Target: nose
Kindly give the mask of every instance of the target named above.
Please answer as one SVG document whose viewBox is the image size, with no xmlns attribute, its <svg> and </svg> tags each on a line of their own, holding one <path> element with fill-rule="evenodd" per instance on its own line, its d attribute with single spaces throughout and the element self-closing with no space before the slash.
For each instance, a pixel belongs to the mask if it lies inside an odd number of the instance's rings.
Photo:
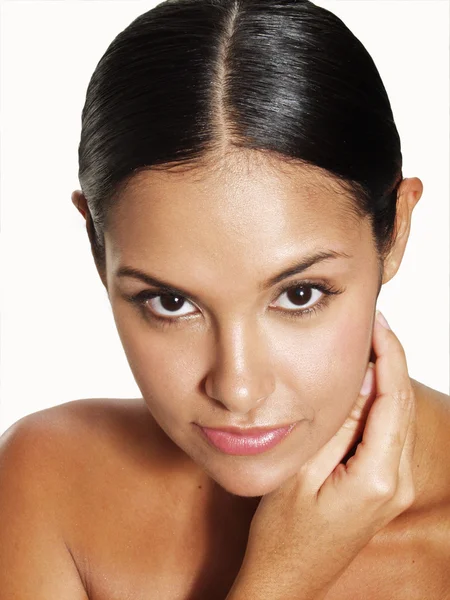
<svg viewBox="0 0 450 600">
<path fill-rule="evenodd" d="M 205 383 L 206 394 L 210 397 L 224 406 L 231 412 L 245 415 L 257 406 L 275 390 L 275 378 L 271 367 L 267 348 L 264 344 L 261 333 L 254 327 L 243 324 L 220 331 L 215 340 L 215 346 L 214 363 L 207 375 Z"/>
</svg>

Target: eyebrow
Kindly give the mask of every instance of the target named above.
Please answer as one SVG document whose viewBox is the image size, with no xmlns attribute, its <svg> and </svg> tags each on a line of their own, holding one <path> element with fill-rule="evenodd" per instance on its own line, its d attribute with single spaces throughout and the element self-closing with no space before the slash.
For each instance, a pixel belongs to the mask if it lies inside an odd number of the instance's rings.
<svg viewBox="0 0 450 600">
<path fill-rule="evenodd" d="M 341 258 L 351 258 L 353 257 L 343 252 L 330 250 L 312 253 L 305 256 L 299 261 L 297 260 L 281 272 L 265 281 L 259 285 L 259 291 L 264 291 L 285 279 L 293 275 L 301 273 L 316 264 L 330 259 Z M 156 278 L 138 269 L 128 266 L 121 266 L 116 273 L 116 277 L 131 277 L 142 281 L 149 285 L 157 287 L 162 291 L 170 295 L 180 296 L 194 300 L 197 303 L 201 303 L 199 297 L 179 287 L 176 287 L 165 281 Z"/>
</svg>

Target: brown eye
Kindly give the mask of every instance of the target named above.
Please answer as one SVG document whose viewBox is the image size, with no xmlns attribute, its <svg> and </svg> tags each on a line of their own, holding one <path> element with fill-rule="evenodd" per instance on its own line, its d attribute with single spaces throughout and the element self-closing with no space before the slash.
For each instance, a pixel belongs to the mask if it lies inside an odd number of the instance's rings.
<svg viewBox="0 0 450 600">
<path fill-rule="evenodd" d="M 312 288 L 303 286 L 299 287 L 293 288 L 287 291 L 287 297 L 289 301 L 297 305 L 302 307 L 310 301 L 312 297 Z"/>
<path fill-rule="evenodd" d="M 178 309 L 183 307 L 185 300 L 178 296 L 173 296 L 165 295 L 160 297 L 160 303 L 163 308 L 168 311 L 174 312 Z"/>
<path fill-rule="evenodd" d="M 310 308 L 318 302 L 324 294 L 318 289 L 308 285 L 296 285 L 283 292 L 279 297 L 280 298 L 286 297 L 281 307 L 282 308 L 287 310 L 291 309 L 296 310 L 304 308 Z"/>
<path fill-rule="evenodd" d="M 157 316 L 166 317 L 175 317 L 184 316 L 196 311 L 191 311 L 177 312 L 186 307 L 184 306 L 190 304 L 186 299 L 180 296 L 175 296 L 167 294 L 163 294 L 147 300 L 146 302 L 150 307 L 151 311 L 155 313 Z"/>
</svg>

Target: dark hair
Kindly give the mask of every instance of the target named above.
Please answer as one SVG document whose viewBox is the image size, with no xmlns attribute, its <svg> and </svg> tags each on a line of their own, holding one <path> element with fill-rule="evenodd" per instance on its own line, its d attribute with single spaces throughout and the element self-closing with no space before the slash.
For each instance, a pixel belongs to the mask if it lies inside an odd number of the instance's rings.
<svg viewBox="0 0 450 600">
<path fill-rule="evenodd" d="M 145 169 L 186 170 L 200 166 L 220 148 L 256 150 L 283 160 L 325 169 L 350 194 L 357 215 L 369 215 L 378 252 L 382 256 L 390 249 L 394 233 L 398 185 L 402 179 L 402 157 L 399 137 L 386 91 L 374 62 L 362 44 L 336 15 L 305 0 L 167 0 L 137 18 L 114 39 L 99 62 L 90 81 L 82 114 L 82 129 L 79 150 L 79 180 L 91 214 L 88 224 L 94 257 L 100 266 L 104 264 L 104 233 L 109 212 L 132 175 Z"/>
</svg>

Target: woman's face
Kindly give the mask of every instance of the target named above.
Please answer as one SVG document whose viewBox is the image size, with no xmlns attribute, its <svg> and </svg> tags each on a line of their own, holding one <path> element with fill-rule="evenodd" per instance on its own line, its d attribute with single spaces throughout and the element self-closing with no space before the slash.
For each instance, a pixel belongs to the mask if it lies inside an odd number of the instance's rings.
<svg viewBox="0 0 450 600">
<path fill-rule="evenodd" d="M 352 202 L 324 172 L 260 161 L 247 161 L 240 155 L 221 168 L 188 173 L 143 172 L 134 176 L 111 215 L 105 238 L 107 287 L 116 324 L 128 361 L 149 410 L 170 439 L 226 491 L 241 496 L 261 496 L 278 487 L 337 432 L 356 401 L 370 356 L 373 321 L 380 280 L 379 264 L 369 222 L 355 215 Z M 293 431 L 276 447 L 256 455 L 228 455 L 209 444 L 198 427 L 272 427 L 297 423 Z M 150 285 L 140 278 L 124 274 L 128 267 L 184 292 L 170 297 L 156 284 Z M 307 267 L 271 283 L 281 273 L 307 261 Z M 141 293 L 141 304 L 128 299 Z"/>
</svg>

